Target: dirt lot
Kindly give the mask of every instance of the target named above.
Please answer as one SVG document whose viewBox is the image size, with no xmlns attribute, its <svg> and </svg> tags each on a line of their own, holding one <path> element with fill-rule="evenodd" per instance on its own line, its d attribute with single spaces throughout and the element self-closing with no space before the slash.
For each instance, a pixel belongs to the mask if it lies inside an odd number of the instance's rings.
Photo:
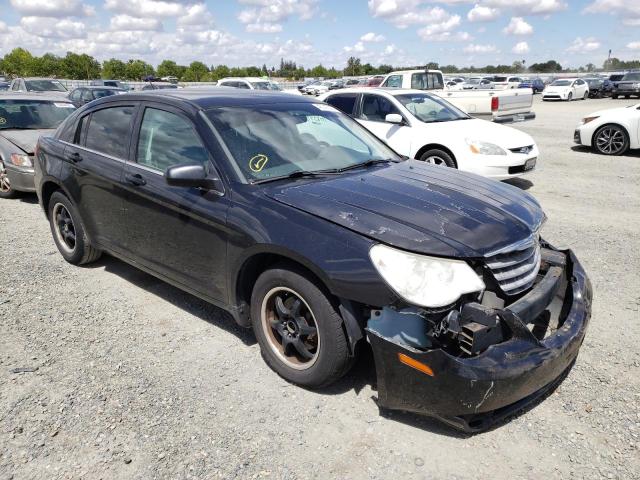
<svg viewBox="0 0 640 480">
<path fill-rule="evenodd" d="M 573 247 L 593 280 L 595 297 L 592 323 L 576 365 L 562 385 L 542 403 L 486 433 L 470 436 L 458 434 L 426 418 L 398 413 L 381 415 L 376 405 L 371 358 L 366 355 L 343 381 L 325 392 L 311 392 L 288 384 L 265 367 L 251 331 L 240 330 L 226 314 L 108 256 L 89 269 L 66 264 L 57 252 L 44 217 L 33 196 L 12 201 L 0 200 L 0 263 L 2 270 L 0 297 L 0 479 L 53 478 L 129 479 L 134 478 L 447 478 L 451 479 L 498 478 L 640 478 L 640 324 L 640 153 L 611 159 L 572 147 L 572 131 L 580 118 L 591 111 L 634 102 L 603 99 L 558 104 L 543 103 L 536 97 L 537 120 L 516 126 L 532 134 L 543 152 L 540 167 L 525 180 L 514 182 L 539 198 L 549 217 L 543 234 L 554 243 Z M 13 374 L 12 370 L 22 366 L 38 370 Z"/>
</svg>

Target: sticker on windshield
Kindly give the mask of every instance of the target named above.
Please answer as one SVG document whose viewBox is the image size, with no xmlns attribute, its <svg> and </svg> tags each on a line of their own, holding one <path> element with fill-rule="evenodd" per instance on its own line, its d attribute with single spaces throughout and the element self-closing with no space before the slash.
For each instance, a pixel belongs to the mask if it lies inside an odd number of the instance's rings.
<svg viewBox="0 0 640 480">
<path fill-rule="evenodd" d="M 261 172 L 268 161 L 268 157 L 263 154 L 259 154 L 252 157 L 249 161 L 249 168 L 254 172 Z"/>
<path fill-rule="evenodd" d="M 0 125 L 6 124 L 6 119 L 4 117 L 0 117 Z"/>
<path fill-rule="evenodd" d="M 54 102 L 54 105 L 59 108 L 75 108 L 73 104 L 69 103 L 62 103 Z"/>
<path fill-rule="evenodd" d="M 339 111 L 335 108 L 329 105 L 325 104 L 314 104 L 316 108 L 320 109 L 319 110 L 331 112 L 335 113 Z"/>
</svg>

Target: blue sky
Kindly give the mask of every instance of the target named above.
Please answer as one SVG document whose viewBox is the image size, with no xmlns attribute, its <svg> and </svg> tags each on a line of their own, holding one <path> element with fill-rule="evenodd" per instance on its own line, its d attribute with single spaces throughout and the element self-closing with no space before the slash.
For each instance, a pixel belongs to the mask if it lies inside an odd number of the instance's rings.
<svg viewBox="0 0 640 480">
<path fill-rule="evenodd" d="M 19 45 L 37 54 L 48 52 L 63 54 L 67 51 L 91 54 L 101 60 L 108 58 L 141 58 L 155 65 L 163 59 L 173 59 L 180 63 L 201 60 L 208 64 L 249 65 L 277 65 L 281 56 L 308 67 L 321 63 L 327 66 L 343 67 L 348 57 L 353 55 L 373 64 L 386 63 L 398 66 L 431 62 L 475 66 L 525 60 L 527 64 L 554 58 L 565 66 L 578 66 L 591 62 L 600 66 L 611 48 L 614 56 L 624 59 L 640 59 L 640 0 L 368 0 L 204 0 L 0 0 L 0 56 Z"/>
</svg>

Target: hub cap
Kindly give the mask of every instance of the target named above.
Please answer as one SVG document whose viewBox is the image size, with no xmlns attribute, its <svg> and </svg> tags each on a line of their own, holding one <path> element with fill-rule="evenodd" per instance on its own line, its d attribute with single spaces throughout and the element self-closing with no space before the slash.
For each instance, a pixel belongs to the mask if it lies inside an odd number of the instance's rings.
<svg viewBox="0 0 640 480">
<path fill-rule="evenodd" d="M 70 254 L 74 251 L 76 244 L 76 230 L 71 216 L 65 206 L 59 203 L 54 206 L 53 212 L 54 230 L 59 244 L 63 250 Z"/>
<path fill-rule="evenodd" d="M 284 287 L 276 287 L 268 292 L 263 299 L 261 310 L 262 326 L 268 342 L 271 349 L 283 363 L 296 370 L 304 370 L 309 368 L 317 361 L 320 344 L 320 337 L 314 315 L 306 301 L 294 290 Z"/>
<path fill-rule="evenodd" d="M 599 134 L 596 140 L 598 150 L 606 154 L 614 154 L 619 152 L 624 147 L 624 134 L 618 129 L 611 127 L 602 130 Z"/>
<path fill-rule="evenodd" d="M 426 158 L 424 162 L 437 165 L 442 165 L 446 166 L 444 159 L 438 156 L 433 156 L 433 155 Z"/>
<path fill-rule="evenodd" d="M 1 161 L 0 164 L 0 192 L 4 192 L 4 193 L 8 192 L 12 189 L 11 188 L 8 176 L 4 165 Z"/>
</svg>

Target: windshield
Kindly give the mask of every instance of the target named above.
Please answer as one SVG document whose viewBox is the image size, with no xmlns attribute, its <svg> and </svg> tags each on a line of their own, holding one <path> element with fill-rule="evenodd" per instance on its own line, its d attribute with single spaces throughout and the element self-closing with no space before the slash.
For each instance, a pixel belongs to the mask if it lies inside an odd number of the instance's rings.
<svg viewBox="0 0 640 480">
<path fill-rule="evenodd" d="M 626 74 L 622 79 L 622 80 L 627 81 L 636 81 L 640 80 L 640 73 L 628 73 L 630 74 Z"/>
<path fill-rule="evenodd" d="M 66 92 L 67 90 L 62 83 L 56 80 L 26 80 L 25 84 L 27 91 L 55 91 Z"/>
<path fill-rule="evenodd" d="M 52 101 L 34 100 L 0 100 L 0 129 L 51 129 L 55 128 L 75 110 L 74 104 L 64 101 L 57 102 Z"/>
<path fill-rule="evenodd" d="M 552 83 L 551 82 L 551 86 L 570 86 L 572 83 L 572 81 L 568 80 L 557 80 Z"/>
<path fill-rule="evenodd" d="M 253 88 L 259 90 L 272 90 L 270 82 L 264 81 L 262 82 L 250 82 Z"/>
<path fill-rule="evenodd" d="M 125 92 L 124 90 L 114 89 L 95 89 L 94 91 L 93 89 L 94 98 L 96 99 L 122 93 L 126 93 Z"/>
<path fill-rule="evenodd" d="M 422 72 L 418 73 L 411 74 L 411 88 L 420 90 L 443 89 L 443 77 L 441 73 L 437 72 Z"/>
<path fill-rule="evenodd" d="M 255 105 L 250 107 L 221 107 L 208 110 L 206 114 L 221 137 L 235 163 L 236 169 L 250 182 L 289 175 L 295 172 L 319 172 L 347 168 L 371 160 L 400 159 L 395 153 L 348 116 L 327 104 L 301 103 L 290 103 Z"/>
<path fill-rule="evenodd" d="M 279 84 L 271 82 L 269 82 L 269 88 L 270 90 L 281 91 L 283 90 L 281 86 Z"/>
<path fill-rule="evenodd" d="M 426 123 L 445 122 L 470 118 L 467 114 L 463 112 L 444 100 L 427 94 L 403 94 L 394 96 L 405 108 L 421 121 Z"/>
</svg>

